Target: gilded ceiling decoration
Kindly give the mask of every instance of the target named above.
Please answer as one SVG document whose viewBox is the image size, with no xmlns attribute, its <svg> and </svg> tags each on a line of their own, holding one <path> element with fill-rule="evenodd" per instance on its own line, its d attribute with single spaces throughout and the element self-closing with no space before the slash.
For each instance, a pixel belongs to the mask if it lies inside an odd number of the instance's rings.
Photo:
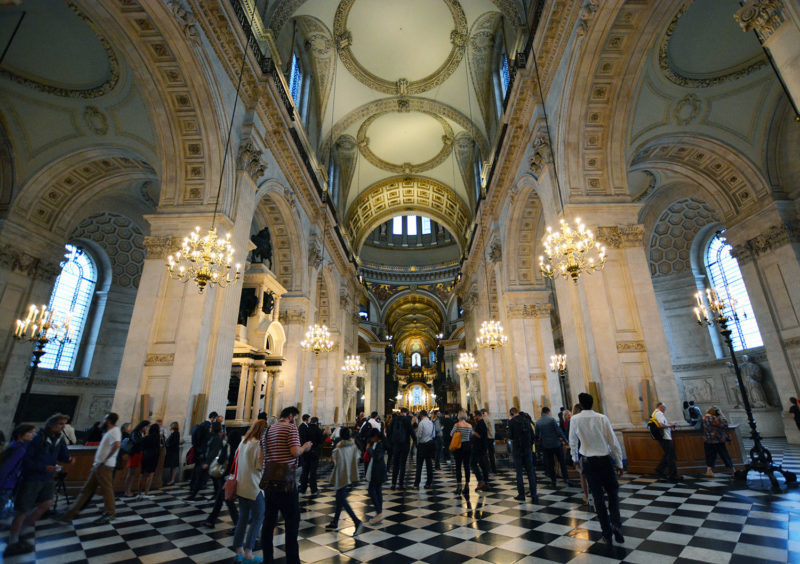
<svg viewBox="0 0 800 564">
<path fill-rule="evenodd" d="M 467 20 L 462 8 L 456 0 L 443 0 L 452 15 L 455 28 L 450 32 L 451 51 L 442 65 L 432 73 L 422 79 L 410 81 L 404 78 L 394 81 L 377 76 L 366 69 L 355 57 L 350 47 L 353 43 L 353 38 L 351 33 L 347 28 L 348 15 L 356 0 L 341 0 L 336 11 L 333 28 L 335 42 L 342 62 L 355 78 L 368 87 L 387 94 L 404 96 L 418 94 L 432 89 L 440 85 L 455 72 L 463 56 L 467 33 Z"/>
<path fill-rule="evenodd" d="M 431 112 L 422 112 L 437 121 L 441 125 L 443 133 L 442 138 L 442 148 L 435 156 L 428 160 L 420 163 L 392 163 L 382 159 L 373 153 L 369 146 L 369 140 L 367 132 L 371 124 L 378 118 L 391 112 L 383 111 L 372 115 L 363 122 L 357 133 L 357 141 L 359 150 L 366 160 L 380 169 L 399 174 L 418 174 L 434 168 L 444 162 L 451 153 L 453 146 L 454 133 L 452 128 L 443 117 Z"/>
<path fill-rule="evenodd" d="M 381 308 L 393 297 L 405 291 L 423 291 L 428 292 L 434 295 L 445 303 L 449 300 L 452 295 L 454 285 L 453 281 L 417 285 L 387 284 L 373 282 L 368 280 L 364 282 L 368 290 L 375 298 Z"/>
<path fill-rule="evenodd" d="M 332 137 L 337 139 L 345 131 L 355 123 L 366 119 L 373 114 L 393 112 L 419 112 L 435 114 L 454 122 L 475 137 L 482 154 L 489 154 L 489 145 L 484 135 L 475 126 L 468 116 L 448 105 L 437 101 L 419 97 L 393 97 L 373 101 L 359 107 L 340 119 L 334 127 Z M 329 148 L 328 143 L 329 137 L 326 133 L 322 151 L 323 161 L 327 156 Z"/>
<path fill-rule="evenodd" d="M 464 237 L 469 222 L 470 214 L 465 204 L 449 187 L 435 180 L 423 177 L 404 177 L 390 178 L 377 183 L 360 194 L 350 207 L 345 224 L 352 235 L 355 249 L 360 249 L 365 238 L 377 226 L 400 212 L 410 212 L 417 211 L 429 216 L 442 225 L 456 236 L 462 249 L 464 248 Z"/>
<path fill-rule="evenodd" d="M 110 43 L 102 33 L 99 27 L 73 2 L 66 2 L 67 6 L 78 16 L 97 38 L 106 54 L 109 68 L 109 75 L 103 83 L 90 88 L 70 88 L 49 83 L 41 79 L 22 75 L 6 69 L 0 69 L 0 75 L 22 85 L 36 89 L 55 96 L 81 98 L 87 99 L 99 97 L 111 91 L 119 81 L 120 75 L 120 65 L 116 55 L 112 48 Z"/>
<path fill-rule="evenodd" d="M 670 54 L 671 40 L 680 21 L 692 5 L 692 2 L 687 2 L 679 10 L 669 24 L 658 50 L 658 63 L 665 76 L 673 83 L 688 88 L 707 88 L 750 75 L 769 63 L 760 51 L 753 57 L 715 76 L 697 76 L 684 72 L 676 66 Z"/>
</svg>

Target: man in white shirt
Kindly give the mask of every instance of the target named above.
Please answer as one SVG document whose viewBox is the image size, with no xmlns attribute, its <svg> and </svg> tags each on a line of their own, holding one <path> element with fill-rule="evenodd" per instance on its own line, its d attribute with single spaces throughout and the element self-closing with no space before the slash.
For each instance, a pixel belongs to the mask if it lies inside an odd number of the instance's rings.
<svg viewBox="0 0 800 564">
<path fill-rule="evenodd" d="M 422 466 L 423 462 L 426 464 L 427 476 L 425 487 L 430 489 L 433 479 L 433 460 L 435 444 L 434 442 L 435 434 L 435 427 L 428 417 L 427 412 L 423 409 L 418 416 L 420 417 L 416 431 L 417 445 L 417 451 L 416 472 L 414 484 L 415 489 L 419 487 L 421 478 Z"/>
<path fill-rule="evenodd" d="M 80 511 L 99 487 L 104 500 L 104 514 L 96 521 L 100 523 L 109 523 L 115 519 L 115 501 L 113 487 L 113 472 L 116 465 L 117 457 L 121 440 L 121 431 L 116 425 L 119 416 L 115 413 L 111 412 L 107 414 L 104 420 L 105 433 L 96 451 L 93 467 L 79 496 L 72 507 L 58 519 L 63 522 L 70 522 Z"/>
<path fill-rule="evenodd" d="M 593 398 L 590 394 L 580 393 L 577 399 L 584 410 L 573 416 L 570 422 L 569 441 L 573 459 L 582 469 L 593 497 L 596 511 L 601 525 L 603 537 L 608 544 L 612 544 L 612 536 L 619 543 L 624 543 L 624 538 L 621 531 L 621 519 L 619 509 L 618 484 L 617 477 L 623 475 L 622 450 L 608 418 L 604 415 L 593 411 Z M 607 510 L 604 493 L 608 495 L 608 508 Z"/>
<path fill-rule="evenodd" d="M 676 425 L 668 421 L 665 415 L 666 406 L 660 401 L 651 417 L 656 421 L 662 432 L 662 438 L 658 440 L 664 454 L 656 469 L 656 473 L 674 482 L 680 479 L 677 474 L 677 467 L 675 449 L 671 434 L 672 430 Z"/>
</svg>

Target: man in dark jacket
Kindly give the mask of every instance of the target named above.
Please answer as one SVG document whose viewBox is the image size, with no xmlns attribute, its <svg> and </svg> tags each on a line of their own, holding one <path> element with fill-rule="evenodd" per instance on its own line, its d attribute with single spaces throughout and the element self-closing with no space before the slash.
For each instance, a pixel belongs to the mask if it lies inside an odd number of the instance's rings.
<svg viewBox="0 0 800 564">
<path fill-rule="evenodd" d="M 405 489 L 405 475 L 407 459 L 409 453 L 412 430 L 412 423 L 407 408 L 403 407 L 399 415 L 392 419 L 390 435 L 390 442 L 392 446 L 392 482 L 391 489 L 395 490 L 399 482 L 399 489 Z"/>
<path fill-rule="evenodd" d="M 307 441 L 311 443 L 311 449 L 301 456 L 302 464 L 302 469 L 300 483 L 299 487 L 300 493 L 305 493 L 308 486 L 310 486 L 312 496 L 318 495 L 317 471 L 320 455 L 321 446 L 324 441 L 324 435 L 319 426 L 319 421 L 317 417 L 313 417 L 300 434 L 300 440 L 304 445 Z M 304 426 L 301 425 L 299 431 Z"/>
<path fill-rule="evenodd" d="M 511 408 L 510 413 L 509 432 L 512 443 L 512 453 L 515 467 L 518 496 L 514 498 L 519 501 L 526 501 L 523 477 L 523 470 L 527 474 L 532 498 L 535 502 L 537 498 L 536 487 L 536 480 L 532 449 L 533 445 L 534 433 L 529 420 L 515 408 Z"/>
<path fill-rule="evenodd" d="M 51 416 L 29 444 L 22 461 L 22 470 L 17 490 L 15 503 L 16 515 L 11 525 L 7 547 L 3 556 L 9 556 L 28 553 L 34 551 L 34 546 L 29 542 L 20 540 L 20 533 L 26 527 L 34 526 L 36 522 L 53 504 L 55 487 L 54 474 L 59 468 L 57 463 L 68 464 L 75 461 L 70 456 L 62 432 L 69 417 L 60 413 Z"/>
<path fill-rule="evenodd" d="M 194 500 L 198 492 L 204 487 L 208 477 L 207 467 L 205 471 L 202 467 L 206 458 L 206 451 L 209 440 L 211 436 L 211 426 L 213 422 L 217 422 L 218 416 L 217 412 L 213 411 L 209 414 L 208 420 L 196 425 L 191 434 L 192 445 L 194 449 L 195 459 L 195 464 L 190 483 L 190 495 L 185 499 L 190 500 Z"/>
<path fill-rule="evenodd" d="M 545 466 L 545 473 L 551 479 L 553 488 L 557 482 L 557 477 L 555 469 L 555 459 L 558 460 L 562 473 L 562 477 L 567 486 L 571 486 L 567 472 L 567 467 L 564 454 L 563 447 L 568 441 L 557 421 L 550 414 L 550 409 L 547 407 L 543 407 L 541 413 L 541 417 L 536 423 L 536 439 L 541 442 Z"/>
<path fill-rule="evenodd" d="M 476 411 L 474 415 L 475 421 L 474 430 L 471 442 L 471 469 L 478 480 L 478 484 L 475 490 L 487 490 L 491 489 L 488 483 L 488 471 L 489 469 L 488 456 L 489 431 L 481 411 Z"/>
</svg>

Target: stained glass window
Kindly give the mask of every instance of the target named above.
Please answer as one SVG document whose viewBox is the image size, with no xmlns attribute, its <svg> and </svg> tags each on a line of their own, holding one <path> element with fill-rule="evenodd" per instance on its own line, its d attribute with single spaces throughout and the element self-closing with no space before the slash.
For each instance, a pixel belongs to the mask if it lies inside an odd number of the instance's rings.
<svg viewBox="0 0 800 564">
<path fill-rule="evenodd" d="M 298 54 L 293 53 L 291 67 L 290 71 L 289 86 L 290 93 L 296 105 L 299 109 L 301 105 L 300 101 L 300 97 L 302 90 L 303 72 Z"/>
<path fill-rule="evenodd" d="M 414 366 L 421 366 L 421 354 L 418 352 L 416 352 L 412 354 L 411 359 L 411 365 Z"/>
<path fill-rule="evenodd" d="M 501 56 L 500 74 L 502 94 L 503 100 L 505 100 L 506 95 L 510 82 L 510 78 L 509 63 L 507 55 L 504 50 Z"/>
<path fill-rule="evenodd" d="M 732 331 L 731 337 L 735 351 L 762 346 L 763 342 L 737 260 L 730 254 L 731 246 L 725 242 L 725 238 L 717 234 L 710 242 L 705 257 L 707 270 L 711 284 L 721 298 L 727 305 L 725 312 L 729 317 L 733 315 L 733 304 L 736 314 L 733 323 L 729 325 Z"/>
<path fill-rule="evenodd" d="M 412 398 L 413 396 L 412 405 L 417 406 L 422 405 L 422 391 L 421 386 L 415 386 L 412 391 Z"/>
<path fill-rule="evenodd" d="M 97 272 L 94 262 L 83 250 L 72 245 L 66 245 L 66 260 L 62 265 L 62 270 L 55 282 L 48 309 L 63 314 L 72 313 L 70 327 L 70 341 L 62 344 L 51 341 L 45 347 L 45 352 L 40 364 L 41 368 L 69 371 L 73 369 L 88 315 L 97 280 Z"/>
</svg>

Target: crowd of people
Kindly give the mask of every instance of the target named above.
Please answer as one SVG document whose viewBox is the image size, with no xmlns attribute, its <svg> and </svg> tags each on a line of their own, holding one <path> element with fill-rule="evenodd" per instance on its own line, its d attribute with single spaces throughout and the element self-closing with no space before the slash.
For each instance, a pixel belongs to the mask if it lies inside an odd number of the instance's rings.
<svg viewBox="0 0 800 564">
<path fill-rule="evenodd" d="M 355 535 L 383 520 L 383 489 L 431 488 L 445 465 L 451 465 L 456 479 L 455 495 L 469 495 L 471 476 L 475 477 L 475 492 L 493 490 L 492 475 L 497 473 L 496 433 L 504 435 L 516 476 L 517 500 L 537 502 L 537 459 L 554 488 L 560 479 L 571 488 L 570 465 L 578 472 L 585 505 L 591 499 L 607 543 L 622 542 L 617 479 L 623 472 L 622 449 L 607 417 L 593 410 L 593 396 L 583 393 L 572 410 L 561 408 L 556 418 L 546 406 L 537 420 L 513 407 L 503 425 L 497 426 L 488 411 L 442 413 L 402 409 L 382 419 L 377 412 L 359 415 L 353 425 L 322 428 L 318 419 L 288 406 L 270 423 L 262 412 L 242 437 L 238 429 L 225 427 L 223 418 L 215 412 L 191 430 L 191 447 L 184 461 L 193 468 L 187 483 L 187 500 L 207 503 L 212 509 L 203 525 L 213 528 L 225 504 L 235 525 L 233 543 L 237 562 L 260 562 L 253 552 L 259 533 L 265 561 L 271 561 L 273 532 L 281 512 L 285 526 L 284 548 L 288 562 L 299 562 L 300 496 L 317 496 L 321 490 L 317 475 L 324 447 L 331 446 L 330 488 L 335 492 L 335 512 L 326 528 L 336 531 L 343 511 L 352 520 Z M 161 420 L 118 425 L 118 415 L 111 412 L 88 433 L 87 442 L 97 446 L 91 471 L 74 504 L 55 518 L 68 525 L 99 489 L 104 507 L 98 523 L 112 523 L 116 512 L 114 475 L 124 472 L 124 499 L 147 500 L 162 456 L 166 487 L 179 482 L 183 441 L 177 421 L 165 428 Z M 75 443 L 74 432 L 66 432 L 68 416 L 55 413 L 38 432 L 33 425 L 20 424 L 0 457 L 0 508 L 5 508 L 13 498 L 14 512 L 5 556 L 33 552 L 33 545 L 21 537 L 53 505 L 55 480 L 63 465 L 74 462 L 67 445 Z M 734 467 L 726 447 L 728 422 L 719 409 L 712 405 L 704 414 L 692 401 L 684 404 L 685 423 L 702 433 L 706 450 L 707 473 L 712 476 L 717 456 L 731 471 Z M 647 425 L 664 454 L 656 470 L 665 479 L 678 481 L 672 432 L 676 425 L 667 418 L 665 405 L 660 402 Z M 348 502 L 348 493 L 363 480 L 372 508 L 372 517 L 358 516 Z M 409 456 L 416 456 L 413 478 L 406 477 Z M 210 498 L 202 496 L 210 478 L 214 490 Z"/>
</svg>

